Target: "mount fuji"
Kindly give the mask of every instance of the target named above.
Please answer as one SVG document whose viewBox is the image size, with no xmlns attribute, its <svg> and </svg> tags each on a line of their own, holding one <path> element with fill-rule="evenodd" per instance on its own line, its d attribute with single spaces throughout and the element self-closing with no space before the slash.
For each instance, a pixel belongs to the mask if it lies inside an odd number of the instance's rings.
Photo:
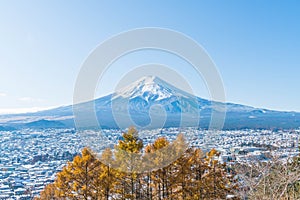
<svg viewBox="0 0 300 200">
<path fill-rule="evenodd" d="M 124 128 L 133 125 L 143 128 L 174 127 L 185 126 L 194 126 L 205 129 L 209 127 L 213 110 L 219 114 L 219 109 L 213 105 L 216 104 L 226 107 L 226 115 L 224 129 L 255 129 L 259 128 L 264 129 L 291 129 L 300 127 L 300 113 L 294 112 L 283 112 L 265 109 L 256 108 L 239 104 L 214 102 L 193 95 L 180 89 L 157 77 L 153 76 L 146 76 L 111 94 L 97 99 L 93 101 L 79 104 L 74 106 L 84 110 L 88 104 L 93 103 L 97 120 L 102 128 Z M 0 115 L 0 124 L 1 130 L 23 128 L 47 128 L 51 127 L 55 128 L 74 127 L 74 123 L 73 106 L 64 106 L 53 109 L 41 111 L 33 113 L 6 115 Z"/>
</svg>

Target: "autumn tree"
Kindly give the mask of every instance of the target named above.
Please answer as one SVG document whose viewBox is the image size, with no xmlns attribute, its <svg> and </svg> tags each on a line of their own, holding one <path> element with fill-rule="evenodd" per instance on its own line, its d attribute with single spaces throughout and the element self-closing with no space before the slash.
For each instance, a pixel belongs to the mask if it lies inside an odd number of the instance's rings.
<svg viewBox="0 0 300 200">
<path fill-rule="evenodd" d="M 170 182 L 170 178 L 168 178 L 168 165 L 170 160 L 171 148 L 168 148 L 170 144 L 168 140 L 166 138 L 163 137 L 156 139 L 154 143 L 147 146 L 145 150 L 146 153 L 145 158 L 149 152 L 150 153 L 152 154 L 152 158 L 148 160 L 151 162 L 144 162 L 157 170 L 153 171 L 149 171 L 146 175 L 147 184 L 147 196 L 152 198 L 153 196 L 159 199 L 162 199 L 168 196 L 168 185 L 170 185 L 169 180 Z M 148 188 L 150 186 L 152 188 Z"/>
<path fill-rule="evenodd" d="M 86 200 L 91 199 L 95 199 L 98 195 L 102 196 L 101 189 L 96 183 L 99 176 L 101 172 L 100 168 L 100 162 L 96 158 L 91 152 L 91 151 L 86 148 L 82 149 L 82 154 L 80 157 L 79 155 L 74 158 L 72 162 L 69 162 L 67 166 L 63 168 L 63 169 L 59 174 L 58 172 L 57 178 L 54 184 L 56 188 L 56 195 L 61 198 L 72 199 L 84 199 Z"/>
<path fill-rule="evenodd" d="M 190 171 L 191 176 L 190 178 L 191 180 L 190 187 L 193 199 L 204 199 L 206 195 L 205 192 L 206 192 L 205 187 L 205 181 L 206 181 L 204 176 L 207 172 L 208 171 L 208 167 L 207 163 L 204 162 L 205 155 L 200 149 L 194 148 L 191 150 L 190 151 L 190 155 L 192 160 L 191 167 L 191 173 Z"/>
<path fill-rule="evenodd" d="M 207 193 L 206 196 L 210 196 L 211 199 L 225 199 L 228 194 L 233 194 L 236 184 L 234 184 L 233 177 L 227 173 L 226 168 L 226 163 L 220 163 L 219 160 L 220 153 L 215 149 L 210 150 L 212 151 L 207 152 L 206 157 L 204 160 L 208 169 L 206 173 L 205 175 L 204 173 L 205 185 Z"/>
<path fill-rule="evenodd" d="M 227 172 L 227 167 L 225 163 L 220 163 L 219 160 L 220 153 L 214 149 L 206 153 L 196 148 L 189 148 L 183 134 L 179 134 L 176 139 L 172 143 L 163 137 L 157 138 L 153 144 L 148 144 L 143 150 L 143 142 L 139 139 L 137 130 L 134 128 L 129 128 L 127 132 L 123 133 L 123 138 L 119 141 L 114 150 L 110 149 L 105 149 L 102 153 L 97 155 L 86 148 L 83 149 L 81 155 L 74 157 L 73 161 L 68 163 L 57 175 L 55 182 L 47 186 L 41 194 L 40 199 L 84 199 L 99 200 L 122 199 L 136 199 L 165 200 L 169 199 L 178 200 L 200 199 L 204 200 L 213 199 L 226 199 L 227 195 L 233 193 L 236 185 L 232 177 Z"/>
<path fill-rule="evenodd" d="M 104 194 L 105 200 L 107 200 L 111 198 L 113 193 L 115 192 L 114 190 L 116 182 L 116 176 L 117 172 L 116 171 L 112 166 L 113 166 L 115 161 L 113 158 L 113 153 L 111 149 L 109 147 L 102 152 L 100 159 L 101 163 L 99 172 L 100 171 L 98 179 L 96 181 L 98 182 L 95 184 L 103 188 L 102 193 Z"/>
<path fill-rule="evenodd" d="M 115 146 L 115 153 L 117 169 L 122 172 L 119 174 L 119 179 L 123 186 L 123 190 L 124 198 L 133 199 L 137 198 L 141 194 L 139 193 L 141 186 L 137 172 L 139 167 L 141 164 L 141 151 L 143 147 L 143 143 L 138 136 L 138 131 L 134 127 L 130 127 L 127 132 L 123 133 L 123 139 L 119 140 L 118 145 Z M 121 173 L 123 172 L 128 172 L 126 173 Z"/>
<path fill-rule="evenodd" d="M 55 193 L 56 193 L 55 190 L 56 192 L 56 188 L 54 184 L 48 184 L 40 194 L 40 197 L 37 197 L 33 199 L 36 200 L 54 200 L 58 198 Z"/>
</svg>

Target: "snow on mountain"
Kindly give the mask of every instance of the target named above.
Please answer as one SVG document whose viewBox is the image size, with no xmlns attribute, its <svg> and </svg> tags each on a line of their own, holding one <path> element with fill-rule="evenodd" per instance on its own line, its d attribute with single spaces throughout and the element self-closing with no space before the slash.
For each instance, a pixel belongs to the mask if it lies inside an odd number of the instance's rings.
<svg viewBox="0 0 300 200">
<path fill-rule="evenodd" d="M 113 96 L 112 100 L 120 97 L 125 98 L 133 99 L 137 97 L 140 97 L 148 102 L 151 101 L 157 101 L 172 97 L 173 96 L 187 97 L 193 96 L 175 87 L 159 78 L 155 76 L 146 76 L 121 89 L 117 91 L 116 92 Z"/>
<path fill-rule="evenodd" d="M 200 115 L 201 120 L 199 126 L 202 128 L 208 127 L 211 119 L 212 111 L 223 112 L 226 106 L 226 117 L 225 128 L 235 129 L 242 128 L 295 128 L 300 127 L 300 113 L 292 112 L 283 112 L 254 108 L 254 107 L 230 103 L 218 103 L 195 96 L 178 88 L 155 76 L 147 76 L 140 79 L 119 90 L 112 94 L 97 99 L 93 102 L 80 103 L 74 107 L 85 110 L 88 104 L 93 103 L 99 123 L 102 127 L 111 128 L 120 128 L 116 122 L 116 115 L 121 119 L 125 119 L 129 112 L 134 123 L 143 127 L 151 123 L 152 128 L 161 127 L 160 122 L 166 120 L 164 126 L 169 127 L 171 126 L 176 127 L 180 126 L 181 116 L 184 114 L 186 126 L 194 126 L 195 119 Z M 72 105 L 57 108 L 33 113 L 9 115 L 4 115 L 0 116 L 0 126 L 19 127 L 24 127 L 29 126 L 28 122 L 39 122 L 32 125 L 41 124 L 42 120 L 58 121 L 67 126 L 74 126 Z M 131 122 L 124 120 L 122 127 L 127 127 L 133 125 Z M 53 122 L 47 122 L 48 126 L 56 125 Z M 151 117 L 150 111 L 155 115 L 155 119 Z M 159 123 L 155 124 L 153 120 Z"/>
</svg>

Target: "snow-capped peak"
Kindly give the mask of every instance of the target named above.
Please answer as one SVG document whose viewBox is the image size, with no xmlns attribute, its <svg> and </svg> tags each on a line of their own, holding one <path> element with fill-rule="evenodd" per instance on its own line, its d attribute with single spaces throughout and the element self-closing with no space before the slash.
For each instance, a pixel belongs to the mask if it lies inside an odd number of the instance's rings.
<svg viewBox="0 0 300 200">
<path fill-rule="evenodd" d="M 169 98 L 174 95 L 178 95 L 182 96 L 185 92 L 182 91 L 166 82 L 159 78 L 155 76 L 146 76 L 121 89 L 116 92 L 114 98 L 120 97 L 134 99 L 132 98 L 140 97 L 146 100 L 147 101 L 152 100 L 156 101 L 164 99 Z"/>
</svg>

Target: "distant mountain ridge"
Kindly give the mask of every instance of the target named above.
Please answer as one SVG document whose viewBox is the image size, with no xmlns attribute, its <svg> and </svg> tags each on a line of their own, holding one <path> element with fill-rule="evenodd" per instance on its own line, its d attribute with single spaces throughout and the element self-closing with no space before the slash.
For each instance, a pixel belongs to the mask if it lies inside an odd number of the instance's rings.
<svg viewBox="0 0 300 200">
<path fill-rule="evenodd" d="M 178 88 L 155 76 L 148 76 L 140 79 L 119 90 L 112 94 L 94 100 L 96 115 L 102 128 L 124 128 L 134 124 L 141 127 L 156 128 L 163 126 L 166 127 L 177 127 L 182 126 L 181 121 L 181 117 L 185 116 L 185 122 L 183 126 L 195 126 L 195 117 L 200 116 L 200 122 L 196 124 L 198 126 L 205 129 L 209 127 L 212 111 L 216 110 L 211 101 L 195 96 Z M 254 129 L 258 128 L 265 129 L 291 129 L 300 127 L 300 113 L 294 112 L 283 112 L 256 108 L 239 104 L 227 103 L 222 105 L 226 106 L 226 117 L 224 129 L 246 129 L 244 128 Z M 4 115 L 0 116 L 0 126 L 5 127 L 5 126 L 19 128 L 29 127 L 32 128 L 42 128 L 53 127 L 57 128 L 70 127 L 74 127 L 74 123 L 72 106 L 66 106 L 34 113 L 11 115 Z M 83 110 L 89 102 L 78 105 Z M 127 112 L 131 115 L 132 121 L 126 119 Z M 151 120 L 149 113 L 154 117 Z M 163 120 L 165 123 L 161 124 Z"/>
</svg>

